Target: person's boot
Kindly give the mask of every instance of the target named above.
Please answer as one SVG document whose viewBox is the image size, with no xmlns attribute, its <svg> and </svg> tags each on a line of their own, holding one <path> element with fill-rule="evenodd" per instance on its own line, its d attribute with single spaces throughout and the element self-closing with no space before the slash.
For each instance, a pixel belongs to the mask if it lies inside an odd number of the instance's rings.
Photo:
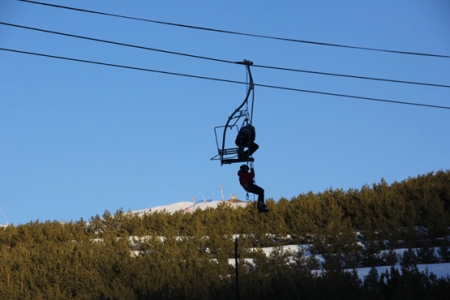
<svg viewBox="0 0 450 300">
<path fill-rule="evenodd" d="M 269 212 L 269 210 L 267 208 L 266 204 L 263 202 L 258 202 L 257 207 L 259 212 Z"/>
</svg>

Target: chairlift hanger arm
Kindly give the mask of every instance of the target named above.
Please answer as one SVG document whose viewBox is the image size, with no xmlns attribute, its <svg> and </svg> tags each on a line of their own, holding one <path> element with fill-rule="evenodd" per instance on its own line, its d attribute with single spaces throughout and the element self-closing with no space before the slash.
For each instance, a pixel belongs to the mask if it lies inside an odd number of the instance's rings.
<svg viewBox="0 0 450 300">
<path fill-rule="evenodd" d="M 222 147 L 222 153 L 224 152 L 226 136 L 226 131 L 228 127 L 230 122 L 233 118 L 236 113 L 247 103 L 250 95 L 254 88 L 254 84 L 253 79 L 250 68 L 250 67 L 254 63 L 248 60 L 245 60 L 241 62 L 235 62 L 238 64 L 242 64 L 246 66 L 247 72 L 249 76 L 249 85 L 248 87 L 246 96 L 244 100 L 241 104 L 229 117 L 226 123 L 224 132 L 223 136 Z M 222 160 L 223 158 L 223 153 L 221 159 Z"/>
<path fill-rule="evenodd" d="M 246 66 L 247 72 L 249 76 L 249 85 L 248 87 L 246 96 L 244 100 L 241 104 L 232 114 L 228 119 L 226 126 L 227 127 L 229 123 L 229 122 L 234 116 L 248 101 L 251 91 L 253 91 L 254 88 L 254 84 L 250 68 L 250 65 L 254 65 L 252 64 L 254 63 L 248 60 L 244 60 L 243 62 L 237 62 L 237 64 L 243 64 Z"/>
<path fill-rule="evenodd" d="M 251 65 L 253 65 L 253 62 L 245 59 L 241 62 L 236 62 L 237 64 L 241 64 L 245 65 L 249 75 L 250 83 L 250 88 L 253 89 L 253 80 L 250 68 Z"/>
</svg>

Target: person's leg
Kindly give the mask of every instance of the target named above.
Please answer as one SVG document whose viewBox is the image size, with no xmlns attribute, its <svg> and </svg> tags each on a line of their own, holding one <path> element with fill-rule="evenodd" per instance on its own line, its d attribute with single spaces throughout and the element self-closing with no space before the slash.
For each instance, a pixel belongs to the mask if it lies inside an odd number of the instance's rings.
<svg viewBox="0 0 450 300">
<path fill-rule="evenodd" d="M 252 184 L 248 191 L 257 195 L 258 195 L 258 204 L 264 204 L 264 189 L 258 186 L 258 185 Z"/>
<path fill-rule="evenodd" d="M 238 135 L 235 140 L 236 147 L 237 145 L 238 147 L 238 157 L 239 159 L 243 159 L 244 153 L 244 149 L 245 145 L 242 136 Z"/>
<path fill-rule="evenodd" d="M 248 153 L 249 156 L 251 156 L 257 149 L 258 151 L 259 145 L 253 142 L 251 144 L 250 142 Z"/>
</svg>

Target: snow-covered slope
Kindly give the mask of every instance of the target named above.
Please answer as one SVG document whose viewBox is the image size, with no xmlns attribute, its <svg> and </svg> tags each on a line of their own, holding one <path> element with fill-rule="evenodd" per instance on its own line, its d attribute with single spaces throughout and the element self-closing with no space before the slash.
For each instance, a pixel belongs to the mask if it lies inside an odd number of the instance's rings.
<svg viewBox="0 0 450 300">
<path fill-rule="evenodd" d="M 202 201 L 199 201 L 194 204 L 191 202 L 178 202 L 173 204 L 160 206 L 156 206 L 156 207 L 132 211 L 132 213 L 141 214 L 155 212 L 160 212 L 165 211 L 169 213 L 174 213 L 178 211 L 192 212 L 198 209 L 216 208 L 216 207 L 223 202 L 219 200 L 206 200 Z M 243 208 L 251 202 L 244 202 L 236 199 L 232 199 L 224 202 L 234 207 L 242 206 Z"/>
</svg>

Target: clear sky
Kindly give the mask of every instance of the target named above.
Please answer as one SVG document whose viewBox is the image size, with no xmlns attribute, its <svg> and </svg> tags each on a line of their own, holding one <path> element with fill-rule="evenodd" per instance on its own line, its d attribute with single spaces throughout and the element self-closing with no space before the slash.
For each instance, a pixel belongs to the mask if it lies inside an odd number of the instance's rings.
<svg viewBox="0 0 450 300">
<path fill-rule="evenodd" d="M 49 58 L 0 50 L 0 206 L 6 217 L 0 215 L 0 223 L 24 224 L 33 221 L 88 219 L 105 211 L 136 210 L 204 197 L 217 200 L 221 198 L 219 186 L 223 186 L 226 200 L 233 194 L 245 200 L 245 193 L 238 183 L 237 172 L 239 164 L 221 166 L 219 162 L 210 160 L 217 152 L 213 127 L 225 124 L 228 117 L 245 97 L 246 85 Z M 196 1 L 41 0 L 48 3 L 150 20 L 222 30 L 315 42 L 448 56 L 441 57 L 392 53 L 252 37 L 108 16 L 10 0 L 0 0 L 0 48 L 52 55 L 126 66 L 242 82 L 246 81 L 245 67 L 239 65 L 122 46 L 14 27 L 18 25 L 127 44 L 229 61 L 251 60 L 256 65 L 450 86 L 450 1 L 395 1 Z M 254 123 L 260 148 L 255 154 L 256 183 L 265 189 L 267 198 L 278 200 L 282 197 L 289 199 L 303 193 L 317 193 L 329 189 L 360 189 L 363 185 L 377 183 L 383 178 L 390 183 L 434 171 L 450 169 L 450 110 L 293 91 L 255 86 Z M 450 107 L 450 88 L 340 77 L 253 67 L 252 72 L 256 84 L 413 103 Z"/>
</svg>

